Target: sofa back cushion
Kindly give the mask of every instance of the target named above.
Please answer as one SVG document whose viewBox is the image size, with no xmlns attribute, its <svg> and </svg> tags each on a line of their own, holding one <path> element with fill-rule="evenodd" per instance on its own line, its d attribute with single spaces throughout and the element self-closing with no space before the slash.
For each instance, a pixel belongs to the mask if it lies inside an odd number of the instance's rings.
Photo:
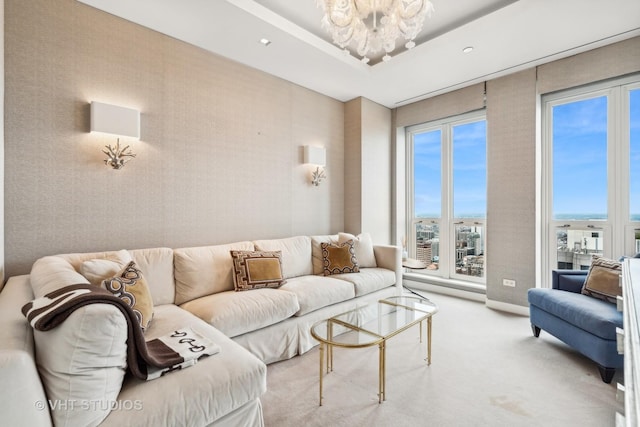
<svg viewBox="0 0 640 427">
<path fill-rule="evenodd" d="M 231 250 L 250 251 L 254 250 L 254 243 L 246 241 L 222 245 L 174 249 L 175 299 L 175 303 L 179 305 L 200 297 L 226 291 L 234 290 L 233 271 L 234 273 Z"/>
<path fill-rule="evenodd" d="M 174 268 L 174 256 L 172 248 L 158 248 L 142 249 L 129 251 L 138 268 L 140 269 L 150 289 L 154 306 L 174 303 L 175 297 Z"/>
<path fill-rule="evenodd" d="M 82 264 L 86 261 L 107 260 L 113 262 L 122 268 L 132 260 L 131 255 L 126 250 L 116 251 L 92 253 L 78 253 L 49 256 L 44 257 L 37 260 L 32 267 L 30 278 L 35 297 L 39 297 L 65 286 L 76 284 L 89 284 L 93 281 L 101 281 L 90 274 L 91 280 L 81 274 Z M 98 269 L 92 269 L 93 272 Z"/>
<path fill-rule="evenodd" d="M 151 248 L 128 251 L 126 250 L 89 253 L 74 253 L 43 257 L 34 263 L 30 277 L 35 296 L 39 297 L 67 285 L 91 283 L 97 285 L 103 280 L 114 275 L 104 265 L 114 263 L 118 265 L 120 272 L 130 261 L 134 261 L 147 281 L 154 305 L 173 303 L 175 292 L 173 269 L 173 250 L 169 248 Z M 111 261 L 110 263 L 101 263 L 102 260 Z M 104 276 L 99 278 L 100 273 Z M 84 271 L 87 277 L 83 276 Z"/>
<path fill-rule="evenodd" d="M 255 249 L 261 251 L 281 251 L 282 259 L 283 275 L 284 279 L 313 274 L 311 238 L 308 236 L 297 236 L 290 238 L 254 241 Z"/>
</svg>

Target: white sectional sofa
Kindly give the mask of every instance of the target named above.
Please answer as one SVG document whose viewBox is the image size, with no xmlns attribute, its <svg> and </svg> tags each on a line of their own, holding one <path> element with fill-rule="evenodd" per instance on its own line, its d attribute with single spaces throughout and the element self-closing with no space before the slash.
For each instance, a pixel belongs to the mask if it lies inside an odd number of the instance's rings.
<svg viewBox="0 0 640 427">
<path fill-rule="evenodd" d="M 161 248 L 68 254 L 44 257 L 35 262 L 30 275 L 11 277 L 0 294 L 0 405 L 4 422 L 13 426 L 82 425 L 263 426 L 260 397 L 267 389 L 266 364 L 303 354 L 317 344 L 308 331 L 314 322 L 376 300 L 401 293 L 401 252 L 397 246 L 367 244 L 367 235 L 361 236 L 361 254 L 361 272 L 324 276 L 321 243 L 336 243 L 345 236 L 299 236 L 282 239 L 239 242 L 225 245 L 173 249 Z M 60 325 L 49 331 L 33 330 L 21 312 L 21 307 L 33 299 L 65 286 L 92 282 L 82 273 L 88 263 L 104 260 L 122 265 L 133 259 L 148 284 L 153 302 L 153 318 L 144 339 L 153 339 L 180 328 L 190 327 L 220 347 L 220 353 L 199 360 L 197 364 L 150 381 L 138 380 L 126 372 L 126 323 L 122 314 L 112 306 L 104 304 L 88 305 L 77 310 Z M 282 271 L 286 283 L 276 289 L 235 290 L 231 250 L 260 251 L 281 251 Z"/>
</svg>

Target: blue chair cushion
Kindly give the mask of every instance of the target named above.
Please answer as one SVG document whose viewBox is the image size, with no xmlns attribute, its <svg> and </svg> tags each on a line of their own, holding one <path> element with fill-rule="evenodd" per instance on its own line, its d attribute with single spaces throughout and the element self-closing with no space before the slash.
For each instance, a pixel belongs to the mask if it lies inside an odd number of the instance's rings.
<svg viewBox="0 0 640 427">
<path fill-rule="evenodd" d="M 607 340 L 616 340 L 616 327 L 622 328 L 622 313 L 617 310 L 616 305 L 608 302 L 577 293 L 551 289 L 534 288 L 528 290 L 528 297 L 529 303 L 581 329 Z"/>
</svg>

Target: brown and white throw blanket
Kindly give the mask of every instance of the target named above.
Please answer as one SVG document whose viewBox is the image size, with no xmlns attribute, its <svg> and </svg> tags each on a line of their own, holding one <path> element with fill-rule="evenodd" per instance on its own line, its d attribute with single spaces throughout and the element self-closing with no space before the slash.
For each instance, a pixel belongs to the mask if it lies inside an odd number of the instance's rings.
<svg viewBox="0 0 640 427">
<path fill-rule="evenodd" d="M 86 305 L 95 303 L 110 304 L 118 308 L 124 315 L 128 325 L 127 348 L 127 363 L 130 370 L 135 377 L 145 380 L 152 380 L 172 371 L 194 365 L 201 357 L 210 355 L 220 352 L 220 347 L 188 327 L 177 330 L 164 336 L 146 342 L 142 330 L 134 313 L 129 305 L 105 289 L 86 284 L 66 286 L 28 303 L 22 308 L 22 312 L 27 318 L 32 327 L 40 331 L 47 331 L 59 325 L 75 310 Z"/>
</svg>

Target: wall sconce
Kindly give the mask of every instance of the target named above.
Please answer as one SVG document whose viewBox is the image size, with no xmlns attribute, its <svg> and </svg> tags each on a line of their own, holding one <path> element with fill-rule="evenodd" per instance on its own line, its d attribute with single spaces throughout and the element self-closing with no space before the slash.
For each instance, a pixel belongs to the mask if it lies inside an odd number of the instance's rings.
<svg viewBox="0 0 640 427">
<path fill-rule="evenodd" d="M 91 118 L 90 131 L 135 138 L 139 140 L 140 134 L 140 112 L 134 109 L 96 102 L 91 102 Z M 120 138 L 118 138 L 116 146 L 106 145 L 103 151 L 108 157 L 104 161 L 106 166 L 110 166 L 116 170 L 120 169 L 132 158 L 136 156 L 130 149 L 128 145 L 123 148 L 120 147 Z"/>
<path fill-rule="evenodd" d="M 321 181 L 327 178 L 325 172 L 324 167 L 326 163 L 326 151 L 324 147 L 312 146 L 304 146 L 304 162 L 309 164 L 316 165 L 316 170 L 312 173 L 312 177 L 311 182 L 314 186 L 319 186 Z"/>
</svg>

